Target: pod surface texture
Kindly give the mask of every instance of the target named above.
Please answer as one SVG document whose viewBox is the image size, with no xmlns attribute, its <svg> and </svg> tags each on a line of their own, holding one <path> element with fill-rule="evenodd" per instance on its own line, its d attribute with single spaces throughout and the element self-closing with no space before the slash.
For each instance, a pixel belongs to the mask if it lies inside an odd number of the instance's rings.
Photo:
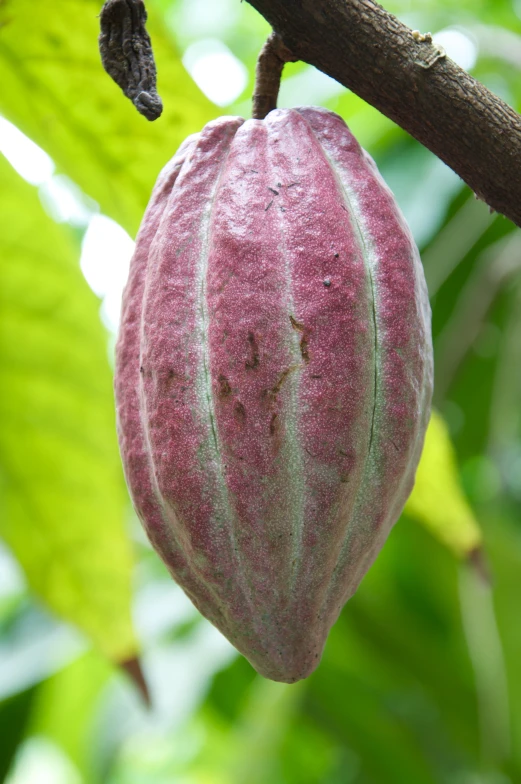
<svg viewBox="0 0 521 784">
<path fill-rule="evenodd" d="M 193 603 L 265 677 L 291 683 L 308 676 L 318 665 L 328 632 L 378 553 L 412 489 L 429 417 L 432 388 L 432 353 L 428 296 L 418 251 L 390 191 L 341 118 L 322 108 L 275 110 L 262 121 L 223 116 L 186 140 L 159 176 L 139 232 L 125 293 L 116 357 L 116 395 L 120 448 L 132 501 L 152 543 Z"/>
</svg>

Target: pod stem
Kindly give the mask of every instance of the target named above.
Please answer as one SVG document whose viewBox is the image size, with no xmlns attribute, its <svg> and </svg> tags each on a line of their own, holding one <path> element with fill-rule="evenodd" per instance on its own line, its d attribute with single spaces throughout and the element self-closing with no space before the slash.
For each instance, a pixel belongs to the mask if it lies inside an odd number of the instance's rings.
<svg viewBox="0 0 521 784">
<path fill-rule="evenodd" d="M 299 59 L 287 48 L 278 34 L 273 31 L 268 38 L 259 55 L 256 68 L 255 87 L 253 98 L 252 118 L 263 120 L 269 112 L 277 108 L 277 101 L 282 73 L 284 66 L 287 62 L 295 62 Z"/>
</svg>

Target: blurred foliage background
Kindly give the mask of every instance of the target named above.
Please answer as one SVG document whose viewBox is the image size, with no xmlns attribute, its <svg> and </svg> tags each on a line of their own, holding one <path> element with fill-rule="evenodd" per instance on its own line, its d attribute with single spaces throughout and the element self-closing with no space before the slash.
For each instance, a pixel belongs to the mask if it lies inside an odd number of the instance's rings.
<svg viewBox="0 0 521 784">
<path fill-rule="evenodd" d="M 135 234 L 157 173 L 186 135 L 221 113 L 249 115 L 256 56 L 269 31 L 266 21 L 240 0 L 147 0 L 165 113 L 154 125 L 141 118 L 101 69 L 97 48 L 99 0 L 4 0 L 0 4 L 0 446 L 0 780 L 13 784 L 450 784 L 514 784 L 521 781 L 521 405 L 521 232 L 505 219 L 490 212 L 449 169 L 385 117 L 321 73 L 301 62 L 286 67 L 279 105 L 321 104 L 341 114 L 374 158 L 397 197 L 421 250 L 432 301 L 437 411 L 413 495 L 381 555 L 332 630 L 321 665 L 309 679 L 291 687 L 266 681 L 196 612 L 149 547 L 131 510 L 120 468 L 115 437 L 111 368 L 120 297 Z M 388 0 L 384 5 L 412 28 L 431 32 L 453 58 L 519 111 L 521 104 L 521 1 L 511 0 Z M 122 666 L 140 656 L 153 705 L 148 710 Z M 491 578 L 483 578 L 483 548 Z"/>
</svg>

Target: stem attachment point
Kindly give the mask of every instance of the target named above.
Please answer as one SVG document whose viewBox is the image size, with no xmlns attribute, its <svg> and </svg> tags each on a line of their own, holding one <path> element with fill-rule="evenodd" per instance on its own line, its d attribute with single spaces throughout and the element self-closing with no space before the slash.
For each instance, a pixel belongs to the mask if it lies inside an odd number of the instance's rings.
<svg viewBox="0 0 521 784">
<path fill-rule="evenodd" d="M 269 112 L 277 108 L 277 102 L 282 72 L 286 62 L 295 62 L 299 59 L 286 47 L 281 38 L 276 32 L 272 32 L 261 50 L 257 61 L 252 113 L 254 119 L 264 119 Z"/>
</svg>

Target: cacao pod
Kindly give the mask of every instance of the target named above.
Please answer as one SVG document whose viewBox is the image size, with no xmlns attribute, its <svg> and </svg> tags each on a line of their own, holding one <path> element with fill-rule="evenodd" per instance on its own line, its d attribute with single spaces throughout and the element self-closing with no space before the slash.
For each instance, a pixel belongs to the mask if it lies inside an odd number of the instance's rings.
<svg viewBox="0 0 521 784">
<path fill-rule="evenodd" d="M 116 392 L 120 446 L 131 497 L 150 539 L 174 577 L 204 616 L 214 623 L 263 676 L 291 683 L 309 675 L 319 662 L 329 629 L 375 558 L 410 493 L 429 416 L 432 382 L 430 312 L 423 272 L 416 247 L 390 191 L 341 118 L 321 108 L 274 110 L 262 121 L 223 116 L 186 141 L 160 175 L 140 229 L 125 295 L 117 349 Z"/>
</svg>

